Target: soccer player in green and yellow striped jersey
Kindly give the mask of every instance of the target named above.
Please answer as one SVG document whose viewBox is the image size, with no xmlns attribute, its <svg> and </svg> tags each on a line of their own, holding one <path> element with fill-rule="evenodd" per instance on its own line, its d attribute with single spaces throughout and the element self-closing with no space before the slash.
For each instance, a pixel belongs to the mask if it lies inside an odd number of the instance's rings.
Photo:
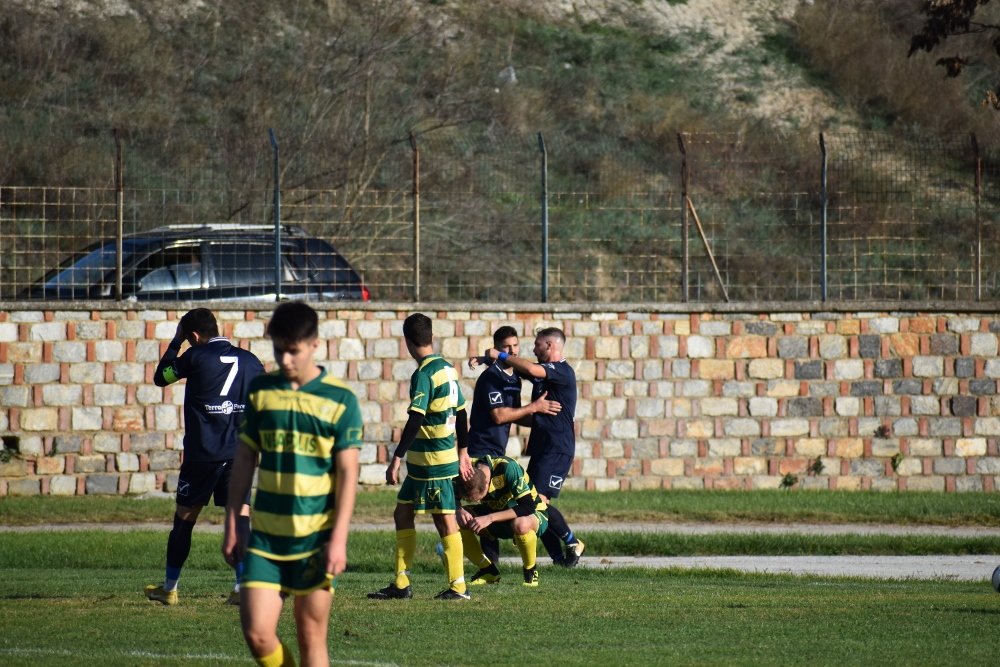
<svg viewBox="0 0 1000 667">
<path fill-rule="evenodd" d="M 231 478 L 222 555 L 230 562 L 245 552 L 244 576 L 241 586 L 241 620 L 245 639 L 257 663 L 268 666 L 295 665 L 293 657 L 276 633 L 284 596 L 294 596 L 294 613 L 302 664 L 328 664 L 327 631 L 335 579 L 347 566 L 346 544 L 358 480 L 362 425 L 357 399 L 350 389 L 315 363 L 314 356 L 319 344 L 317 313 L 301 301 L 279 304 L 268 326 L 278 371 L 259 376 L 250 384 L 245 420 Z M 239 506 L 249 492 L 255 467 L 259 469 L 250 544 L 240 544 L 235 528 Z"/>
<path fill-rule="evenodd" d="M 411 378 L 409 416 L 396 449 L 386 471 L 387 485 L 398 484 L 402 457 L 407 459 L 407 475 L 398 494 L 394 518 L 396 533 L 396 568 L 394 581 L 384 588 L 369 594 L 371 599 L 404 599 L 412 597 L 409 573 L 416 549 L 415 514 L 431 514 L 441 539 L 448 587 L 435 598 L 448 600 L 469 599 L 463 573 L 463 550 L 455 514 L 457 508 L 453 480 L 461 473 L 464 477 L 472 473 L 467 453 L 467 425 L 466 402 L 459 386 L 457 369 L 433 352 L 432 321 L 426 316 L 417 312 L 404 320 L 403 331 L 408 351 L 419 365 Z"/>
</svg>

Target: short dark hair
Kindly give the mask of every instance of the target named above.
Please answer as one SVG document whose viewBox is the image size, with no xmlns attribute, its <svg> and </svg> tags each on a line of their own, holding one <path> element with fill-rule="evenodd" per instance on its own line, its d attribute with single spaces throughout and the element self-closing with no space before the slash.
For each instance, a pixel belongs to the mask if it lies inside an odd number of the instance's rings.
<svg viewBox="0 0 1000 667">
<path fill-rule="evenodd" d="M 473 463 L 473 472 L 472 477 L 467 480 L 461 477 L 456 478 L 456 488 L 459 498 L 467 499 L 474 495 L 485 494 L 488 488 L 489 480 L 480 464 L 486 465 L 485 460 L 480 460 Z"/>
<path fill-rule="evenodd" d="M 290 301 L 282 303 L 276 307 L 266 329 L 266 334 L 275 342 L 286 346 L 305 341 L 316 339 L 318 335 L 318 313 L 306 303 L 299 301 Z"/>
<path fill-rule="evenodd" d="M 218 325 L 215 317 L 209 309 L 205 308 L 197 308 L 189 311 L 182 316 L 180 320 L 180 326 L 185 335 L 185 338 L 190 338 L 193 333 L 198 333 L 201 338 L 211 338 L 219 335 Z"/>
<path fill-rule="evenodd" d="M 516 329 L 509 325 L 504 325 L 495 330 L 493 334 L 493 339 L 494 347 L 498 349 L 507 338 L 518 336 Z"/>
<path fill-rule="evenodd" d="M 546 327 L 548 328 L 543 328 L 536 331 L 536 337 L 551 337 L 559 339 L 561 342 L 565 343 L 566 338 L 564 332 L 560 328 L 554 327 Z"/>
<path fill-rule="evenodd" d="M 420 347 L 431 345 L 433 339 L 432 322 L 429 317 L 420 313 L 413 313 L 404 320 L 403 327 L 403 333 L 405 338 L 413 344 Z"/>
</svg>

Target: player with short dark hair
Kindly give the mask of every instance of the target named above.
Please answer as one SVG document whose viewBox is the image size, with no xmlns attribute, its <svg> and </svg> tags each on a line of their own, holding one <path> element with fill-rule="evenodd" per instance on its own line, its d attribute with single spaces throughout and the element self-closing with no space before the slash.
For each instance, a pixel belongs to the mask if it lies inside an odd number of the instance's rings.
<svg viewBox="0 0 1000 667">
<path fill-rule="evenodd" d="M 529 439 L 525 453 L 531 457 L 527 469 L 528 475 L 548 505 L 549 529 L 541 535 L 547 551 L 556 564 L 572 567 L 578 563 L 585 544 L 575 536 L 562 515 L 551 501 L 559 495 L 564 481 L 570 471 L 575 454 L 574 418 L 577 395 L 575 371 L 564 357 L 565 335 L 561 329 L 552 327 L 537 330 L 533 351 L 539 363 L 533 363 L 521 357 L 493 349 L 487 350 L 484 355 L 491 360 L 505 361 L 518 373 L 532 381 L 532 400 L 544 396 L 561 404 L 561 410 L 554 414 L 536 413 L 534 417 Z M 565 554 L 562 546 L 565 542 Z"/>
<path fill-rule="evenodd" d="M 264 370 L 262 364 L 251 352 L 232 345 L 228 339 L 221 336 L 215 316 L 207 308 L 196 308 L 184 314 L 154 373 L 154 383 L 161 388 L 185 378 L 183 458 L 177 483 L 175 515 L 167 543 L 165 580 L 162 585 L 148 585 L 144 591 L 148 599 L 167 605 L 177 604 L 179 599 L 177 590 L 182 568 L 190 553 L 193 530 L 202 509 L 212 499 L 217 506 L 226 506 L 233 459 L 249 383 Z M 242 562 L 235 564 L 237 584 L 226 602 L 237 605 Z M 249 507 L 245 499 L 239 527 L 246 534 L 249 530 Z M 185 340 L 191 345 L 183 354 L 178 354 Z"/>
<path fill-rule="evenodd" d="M 476 381 L 470 414 L 469 455 L 473 459 L 484 456 L 505 457 L 512 423 L 531 427 L 533 415 L 540 413 L 555 415 L 561 408 L 558 402 L 548 400 L 545 392 L 527 406 L 521 406 L 522 379 L 506 361 L 495 361 L 474 357 L 469 360 L 469 367 L 474 369 L 481 363 L 492 362 Z M 515 357 L 519 355 L 519 341 L 516 329 L 508 324 L 496 329 L 493 334 L 493 349 Z M 489 560 L 495 563 L 500 561 L 499 543 L 486 533 L 480 536 L 480 546 Z"/>
<path fill-rule="evenodd" d="M 406 456 L 407 474 L 399 491 L 393 517 L 396 531 L 395 578 L 388 586 L 368 594 L 368 598 L 383 600 L 412 598 L 409 574 L 416 550 L 415 514 L 431 514 L 443 546 L 443 559 L 449 587 L 434 597 L 445 600 L 469 600 L 464 577 L 462 541 L 455 515 L 457 507 L 453 479 L 460 474 L 466 476 L 471 473 L 467 450 L 467 427 L 466 402 L 458 383 L 458 374 L 454 367 L 433 351 L 432 322 L 427 316 L 415 312 L 403 322 L 403 333 L 408 352 L 418 365 L 411 377 L 409 415 L 398 444 L 386 469 L 386 484 L 398 485 L 402 458 Z"/>
<path fill-rule="evenodd" d="M 319 347 L 317 313 L 303 302 L 284 302 L 276 308 L 267 328 L 278 370 L 256 378 L 250 387 L 246 420 L 234 463 L 222 553 L 230 564 L 245 554 L 246 563 L 241 594 L 241 620 L 244 638 L 258 664 L 270 666 L 295 665 L 293 655 L 276 634 L 285 596 L 292 596 L 300 657 L 302 665 L 330 665 L 327 642 L 330 610 L 337 576 L 347 568 L 346 548 L 360 470 L 359 454 L 364 429 L 357 399 L 351 389 L 316 363 L 314 356 Z M 254 527 L 247 544 L 236 527 L 241 499 L 250 491 L 255 469 L 259 470 L 254 506 Z"/>
<path fill-rule="evenodd" d="M 516 461 L 506 456 L 495 457 L 486 456 L 473 461 L 474 474 L 468 479 L 458 479 L 457 488 L 460 498 L 470 501 L 473 505 L 461 507 L 457 514 L 466 555 L 479 569 L 470 580 L 470 585 L 500 583 L 500 572 L 496 561 L 490 559 L 481 549 L 475 535 L 496 539 L 512 539 L 521 555 L 524 586 L 537 587 L 539 578 L 536 560 L 537 536 L 544 533 L 548 526 L 547 505 L 537 492 L 528 475 Z"/>
</svg>

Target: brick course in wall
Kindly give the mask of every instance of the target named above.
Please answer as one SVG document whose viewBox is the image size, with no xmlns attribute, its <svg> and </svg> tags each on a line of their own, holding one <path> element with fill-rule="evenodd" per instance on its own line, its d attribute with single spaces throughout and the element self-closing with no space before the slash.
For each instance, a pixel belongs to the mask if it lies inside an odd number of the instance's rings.
<svg viewBox="0 0 1000 667">
<path fill-rule="evenodd" d="M 462 369 L 465 395 L 471 397 L 476 374 L 465 367 L 463 359 L 490 346 L 492 330 L 512 323 L 522 336 L 522 352 L 529 355 L 534 329 L 559 325 L 568 335 L 566 353 L 579 377 L 577 456 L 566 488 L 601 490 L 640 488 L 776 488 L 794 481 L 798 488 L 960 491 L 993 491 L 1000 479 L 999 321 L 988 314 L 952 312 L 897 313 L 890 310 L 827 312 L 684 312 L 650 307 L 622 310 L 544 308 L 536 305 L 528 309 L 459 310 L 428 306 L 418 309 L 434 318 L 436 349 Z M 134 494 L 175 490 L 181 454 L 184 382 L 160 389 L 152 383 L 153 371 L 184 310 L 9 310 L 0 311 L 0 435 L 13 451 L 0 458 L 0 495 Z M 401 340 L 402 319 L 412 311 L 407 305 L 366 305 L 358 308 L 321 310 L 321 363 L 350 384 L 360 399 L 365 422 L 362 483 L 383 484 L 385 463 L 406 417 L 408 379 L 414 367 Z M 215 310 L 226 335 L 271 366 L 270 344 L 262 335 L 270 309 Z M 509 452 L 516 455 L 528 430 L 514 427 Z"/>
</svg>

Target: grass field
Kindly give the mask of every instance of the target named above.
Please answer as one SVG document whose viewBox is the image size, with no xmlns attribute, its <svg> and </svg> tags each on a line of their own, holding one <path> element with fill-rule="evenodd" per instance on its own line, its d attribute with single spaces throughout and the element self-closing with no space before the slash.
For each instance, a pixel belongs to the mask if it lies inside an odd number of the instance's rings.
<svg viewBox="0 0 1000 667">
<path fill-rule="evenodd" d="M 900 581 L 756 575 L 717 571 L 556 569 L 543 564 L 539 589 L 522 588 L 517 571 L 507 567 L 501 584 L 475 590 L 470 602 L 443 603 L 430 598 L 446 585 L 432 547 L 435 540 L 429 523 L 418 526 L 420 557 L 414 567 L 415 599 L 401 602 L 370 602 L 364 594 L 388 583 L 393 534 L 388 529 L 356 533 L 351 538 L 349 571 L 340 577 L 330 631 L 331 658 L 335 665 L 564 665 L 787 664 L 988 665 L 1000 654 L 1000 597 L 984 582 Z M 161 580 L 165 532 L 146 530 L 0 533 L 0 665 L 155 665 L 250 664 L 239 630 L 236 609 L 223 604 L 232 579 L 219 554 L 219 534 L 199 531 L 181 582 L 181 605 L 166 608 L 144 600 L 141 587 Z M 706 511 L 731 521 L 738 512 L 747 520 L 790 520 L 797 516 L 836 516 L 841 521 L 860 521 L 867 515 L 900 522 L 987 524 L 998 503 L 989 494 L 915 495 L 858 494 L 842 501 L 843 494 L 756 493 L 660 498 L 655 494 L 567 494 L 563 505 L 572 521 L 596 499 L 631 520 L 669 515 L 675 521 L 694 520 Z M 1000 553 L 998 538 L 688 535 L 615 533 L 612 523 L 588 536 L 588 555 L 631 553 L 689 554 L 706 553 Z M 33 513 L 58 523 L 81 520 L 165 521 L 159 502 L 110 499 L 82 517 L 78 499 L 53 503 L 49 499 L 0 499 L 0 524 L 31 523 L 24 515 Z M 358 517 L 389 509 L 390 494 L 363 494 Z M 281 635 L 292 641 L 294 631 L 287 611 L 282 620 Z"/>
</svg>

